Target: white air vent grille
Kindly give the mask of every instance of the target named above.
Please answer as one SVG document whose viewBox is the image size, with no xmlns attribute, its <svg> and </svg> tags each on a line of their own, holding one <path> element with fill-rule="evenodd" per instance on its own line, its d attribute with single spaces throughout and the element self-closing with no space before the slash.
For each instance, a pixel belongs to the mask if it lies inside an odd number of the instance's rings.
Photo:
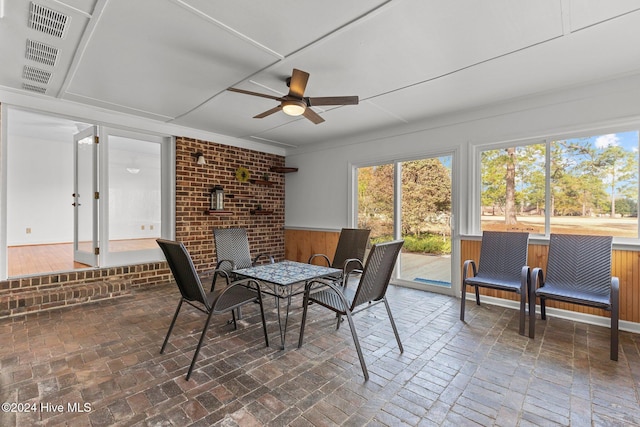
<svg viewBox="0 0 640 427">
<path fill-rule="evenodd" d="M 26 58 L 46 65 L 55 66 L 58 54 L 58 49 L 40 42 L 29 40 L 27 40 L 26 53 Z"/>
<path fill-rule="evenodd" d="M 33 81 L 44 84 L 48 84 L 51 77 L 52 73 L 48 71 L 39 69 L 31 66 L 25 65 L 23 69 L 23 77 L 24 79 Z"/>
<path fill-rule="evenodd" d="M 26 83 L 23 83 L 22 87 L 26 90 L 35 92 L 43 94 L 46 92 L 47 88 L 34 85 Z"/>
<path fill-rule="evenodd" d="M 29 27 L 36 30 L 58 38 L 63 38 L 65 33 L 66 27 L 69 20 L 68 16 L 46 7 L 30 2 Z"/>
</svg>

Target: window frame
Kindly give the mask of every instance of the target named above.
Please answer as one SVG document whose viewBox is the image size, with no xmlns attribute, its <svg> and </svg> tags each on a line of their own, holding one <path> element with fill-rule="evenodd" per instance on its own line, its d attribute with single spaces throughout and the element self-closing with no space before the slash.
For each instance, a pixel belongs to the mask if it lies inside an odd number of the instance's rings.
<svg viewBox="0 0 640 427">
<path fill-rule="evenodd" d="M 516 139 L 498 142 L 470 144 L 470 160 L 472 160 L 470 182 L 471 193 L 470 202 L 468 235 L 482 235 L 482 229 L 481 225 L 482 207 L 482 153 L 486 151 L 495 150 L 539 144 L 545 144 L 545 206 L 551 206 L 551 180 L 550 176 L 551 168 L 551 142 L 580 138 L 587 138 L 597 136 L 635 131 L 640 134 L 640 122 L 634 122 L 629 124 L 561 133 L 539 137 Z M 613 241 L 617 248 L 626 248 L 634 250 L 640 249 L 640 214 L 636 219 L 637 233 L 636 237 L 614 236 Z M 538 241 L 548 241 L 551 231 L 551 216 L 549 210 L 545 209 L 545 234 L 531 234 L 530 239 Z M 638 181 L 637 190 L 638 203 L 640 206 L 640 160 L 636 173 Z M 637 148 L 640 150 L 640 140 Z"/>
</svg>

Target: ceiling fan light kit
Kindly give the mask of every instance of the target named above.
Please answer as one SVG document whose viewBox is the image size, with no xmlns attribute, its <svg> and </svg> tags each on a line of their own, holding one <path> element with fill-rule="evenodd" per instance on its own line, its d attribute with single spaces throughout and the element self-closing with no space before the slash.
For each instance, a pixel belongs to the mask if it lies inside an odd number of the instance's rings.
<svg viewBox="0 0 640 427">
<path fill-rule="evenodd" d="M 305 112 L 306 108 L 306 103 L 302 101 L 296 100 L 288 100 L 282 102 L 282 109 L 285 114 L 292 116 L 300 116 Z"/>
<path fill-rule="evenodd" d="M 282 110 L 286 114 L 290 116 L 298 116 L 302 115 L 315 124 L 325 122 L 323 118 L 309 107 L 314 106 L 341 105 L 356 105 L 360 102 L 358 96 L 316 97 L 304 97 L 304 94 L 309 76 L 308 73 L 297 69 L 293 69 L 292 76 L 286 79 L 287 86 L 289 86 L 289 91 L 287 95 L 280 97 L 245 90 L 236 88 L 228 88 L 229 91 L 270 99 L 281 102 L 279 105 L 253 117 L 256 118 L 263 118 Z"/>
</svg>

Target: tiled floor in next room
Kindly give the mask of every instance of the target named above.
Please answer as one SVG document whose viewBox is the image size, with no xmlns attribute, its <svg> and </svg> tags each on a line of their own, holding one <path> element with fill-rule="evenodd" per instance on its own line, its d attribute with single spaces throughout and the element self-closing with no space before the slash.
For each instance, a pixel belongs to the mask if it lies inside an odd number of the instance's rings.
<svg viewBox="0 0 640 427">
<path fill-rule="evenodd" d="M 165 355 L 158 353 L 178 300 L 177 288 L 168 285 L 146 290 L 119 300 L 0 320 L 0 395 L 2 402 L 21 404 L 22 413 L 0 412 L 0 425 L 141 426 L 258 426 L 306 426 L 497 425 L 506 426 L 555 425 L 640 425 L 640 336 L 622 332 L 619 362 L 609 361 L 608 329 L 553 318 L 538 324 L 536 340 L 517 335 L 516 310 L 468 304 L 467 325 L 459 321 L 459 302 L 455 298 L 391 286 L 388 294 L 405 349 L 400 355 L 382 304 L 354 316 L 371 379 L 365 383 L 347 324 L 335 331 L 333 314 L 316 305 L 311 305 L 304 346 L 297 350 L 301 300 L 296 299 L 285 352 L 280 350 L 272 299 L 266 298 L 271 347 L 265 348 L 257 306 L 247 307 L 237 332 L 225 323 L 225 316 L 215 316 L 191 381 L 184 380 L 205 317 L 191 308 L 182 312 Z"/>
</svg>

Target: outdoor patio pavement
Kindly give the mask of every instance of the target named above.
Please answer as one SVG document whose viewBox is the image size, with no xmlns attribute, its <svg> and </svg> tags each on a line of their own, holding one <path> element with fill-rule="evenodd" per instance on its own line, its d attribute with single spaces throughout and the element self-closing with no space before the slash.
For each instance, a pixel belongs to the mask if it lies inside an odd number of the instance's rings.
<svg viewBox="0 0 640 427">
<path fill-rule="evenodd" d="M 265 348 L 257 306 L 247 308 L 236 332 L 221 315 L 214 318 L 191 381 L 184 380 L 205 317 L 192 309 L 183 309 L 165 355 L 158 353 L 179 298 L 176 287 L 168 284 L 144 290 L 122 299 L 0 320 L 0 394 L 2 402 L 30 404 L 31 412 L 0 412 L 0 426 L 68 425 L 73 426 L 187 426 L 255 426 L 259 425 L 288 426 L 379 426 L 498 425 L 502 426 L 557 425 L 640 425 L 640 335 L 621 332 L 619 362 L 609 361 L 609 329 L 552 318 L 538 323 L 535 341 L 517 334 L 517 311 L 506 308 L 468 304 L 467 323 L 459 322 L 459 301 L 452 297 L 391 286 L 388 295 L 405 349 L 400 355 L 382 304 L 354 316 L 371 379 L 365 383 L 347 323 L 336 332 L 333 313 L 311 305 L 304 346 L 297 350 L 301 301 L 297 297 L 285 352 L 280 350 L 273 299 L 266 298 L 271 347 Z"/>
</svg>

